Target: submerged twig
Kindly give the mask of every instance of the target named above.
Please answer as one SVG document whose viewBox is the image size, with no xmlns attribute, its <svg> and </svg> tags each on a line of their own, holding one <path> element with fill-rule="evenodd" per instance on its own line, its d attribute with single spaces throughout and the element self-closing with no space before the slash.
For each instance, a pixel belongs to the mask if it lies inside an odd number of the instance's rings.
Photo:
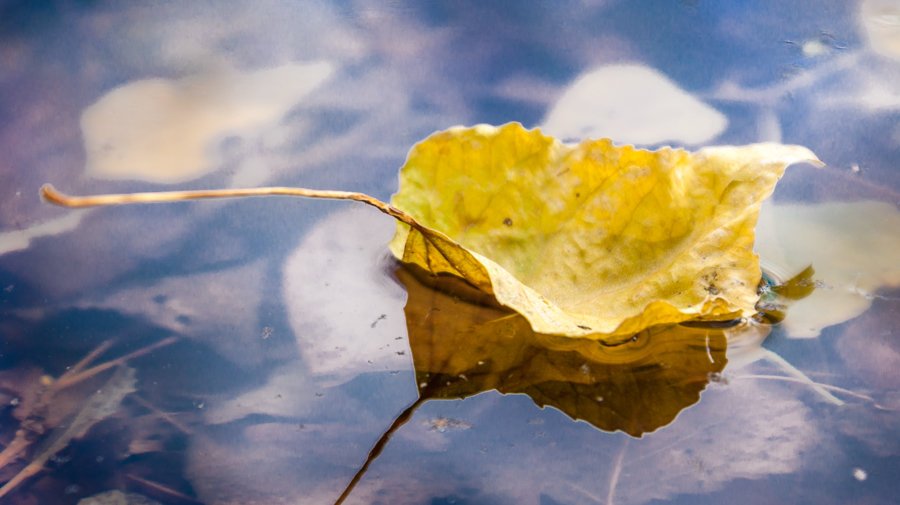
<svg viewBox="0 0 900 505">
<path fill-rule="evenodd" d="M 616 459 L 615 465 L 610 476 L 610 482 L 608 488 L 608 492 L 606 501 L 606 505 L 613 505 L 614 503 L 615 492 L 619 479 L 623 465 L 624 457 L 628 448 L 630 438 L 625 438 Z"/>
<path fill-rule="evenodd" d="M 37 456 L 17 474 L 0 488 L 0 499 L 21 483 L 41 470 L 48 459 L 61 450 L 73 439 L 84 435 L 92 425 L 115 412 L 125 396 L 134 391 L 134 370 L 123 365 L 129 360 L 176 341 L 176 337 L 170 337 L 113 360 L 88 368 L 89 364 L 109 349 L 115 341 L 109 340 L 104 342 L 85 356 L 57 379 L 49 382 L 39 396 L 38 400 L 26 413 L 14 438 L 0 454 L 0 468 L 5 467 L 47 431 L 44 421 L 47 412 L 54 404 L 57 393 L 64 389 L 114 367 L 119 367 L 103 388 L 90 397 L 65 426 L 57 429 L 42 444 Z"/>
<path fill-rule="evenodd" d="M 155 491 L 177 499 L 181 501 L 184 501 L 192 503 L 202 503 L 196 499 L 192 497 L 159 483 L 142 478 L 132 474 L 124 474 L 125 477 L 134 481 Z"/>
<path fill-rule="evenodd" d="M 43 445 L 36 456 L 17 474 L 0 488 L 0 499 L 25 480 L 41 471 L 45 463 L 54 455 L 67 446 L 72 439 L 83 436 L 91 426 L 115 412 L 119 407 L 123 398 L 135 390 L 136 377 L 134 369 L 127 367 L 120 367 L 106 383 L 104 387 L 92 395 L 73 418 L 66 426 L 55 431 Z"/>
<path fill-rule="evenodd" d="M 887 407 L 880 405 L 873 397 L 844 388 L 831 385 L 814 382 L 812 383 L 821 389 L 843 394 L 872 403 L 875 408 L 882 410 L 892 410 Z M 774 380 L 779 381 L 801 383 L 799 384 L 809 385 L 812 379 L 801 379 L 794 377 L 788 377 L 776 375 L 754 374 L 748 374 L 746 375 L 737 375 L 729 377 L 728 380 L 747 379 Z"/>
<path fill-rule="evenodd" d="M 70 385 L 81 381 L 108 369 L 125 363 L 130 360 L 148 353 L 158 348 L 172 344 L 177 340 L 177 337 L 168 337 L 148 346 L 128 354 L 105 363 L 100 364 L 85 371 L 72 375 L 65 374 L 58 379 L 55 384 L 57 390 L 62 389 Z"/>
<path fill-rule="evenodd" d="M 798 381 L 807 385 L 826 400 L 831 403 L 839 406 L 844 404 L 844 402 L 829 392 L 820 384 L 814 381 L 801 371 L 792 365 L 786 360 L 776 353 L 762 347 L 763 357 L 770 360 L 779 366 L 787 373 Z"/>
<path fill-rule="evenodd" d="M 161 410 L 151 403 L 143 398 L 139 395 L 133 395 L 131 398 L 152 412 L 156 416 L 164 420 L 183 433 L 187 435 L 192 435 L 193 431 L 189 428 L 177 420 L 170 414 Z"/>
<path fill-rule="evenodd" d="M 30 445 L 32 441 L 27 436 L 26 430 L 20 428 L 16 433 L 15 437 L 4 449 L 0 454 L 0 468 L 4 467 L 11 462 L 15 460 L 16 457 Z"/>
<path fill-rule="evenodd" d="M 79 374 L 86 367 L 98 357 L 108 350 L 114 343 L 115 339 L 110 339 L 105 341 L 72 366 L 67 369 L 66 372 L 61 375 L 54 384 L 57 389 L 61 389 L 60 381 L 64 379 L 68 379 Z"/>
</svg>

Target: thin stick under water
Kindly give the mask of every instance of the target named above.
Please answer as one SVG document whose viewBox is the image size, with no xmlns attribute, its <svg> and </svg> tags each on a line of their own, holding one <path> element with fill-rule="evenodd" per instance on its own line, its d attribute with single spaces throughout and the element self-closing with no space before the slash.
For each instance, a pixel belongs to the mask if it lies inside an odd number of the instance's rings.
<svg viewBox="0 0 900 505">
<path fill-rule="evenodd" d="M 871 402 L 874 407 L 880 410 L 895 410 L 879 404 L 873 397 L 844 388 L 826 384 L 814 383 L 819 387 L 825 390 L 833 391 L 839 393 L 845 394 L 852 397 Z M 772 380 L 798 383 L 808 385 L 810 381 L 792 377 L 788 377 L 775 375 L 755 374 L 748 374 L 746 375 L 738 375 L 729 377 L 729 379 L 737 380 L 740 379 L 749 379 Z"/>
<path fill-rule="evenodd" d="M 368 195 L 356 192 L 311 189 L 292 187 L 270 187 L 235 189 L 224 189 L 108 194 L 88 196 L 72 196 L 59 192 L 50 184 L 44 184 L 40 190 L 41 197 L 48 202 L 65 207 L 77 208 L 138 203 L 154 203 L 201 199 L 227 198 L 257 196 L 295 196 L 299 197 L 358 201 L 374 207 L 382 212 L 416 228 L 423 227 L 412 216 L 393 206 Z"/>
</svg>

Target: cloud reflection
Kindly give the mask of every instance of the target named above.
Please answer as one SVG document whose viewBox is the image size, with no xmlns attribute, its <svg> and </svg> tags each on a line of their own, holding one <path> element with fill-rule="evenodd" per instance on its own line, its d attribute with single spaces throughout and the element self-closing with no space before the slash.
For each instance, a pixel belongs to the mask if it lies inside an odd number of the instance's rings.
<svg viewBox="0 0 900 505">
<path fill-rule="evenodd" d="M 859 18 L 873 50 L 880 54 L 900 60 L 900 7 L 895 0 L 865 0 L 860 3 Z"/>
<path fill-rule="evenodd" d="M 312 374 L 331 377 L 338 382 L 343 382 L 363 372 L 407 369 L 411 368 L 403 309 L 406 293 L 387 275 L 391 262 L 386 245 L 392 236 L 396 225 L 393 220 L 370 208 L 352 206 L 329 216 L 318 223 L 288 258 L 284 268 L 284 299 L 300 351 Z"/>
<path fill-rule="evenodd" d="M 788 335 L 797 338 L 817 337 L 823 328 L 844 322 L 865 312 L 882 289 L 900 287 L 900 267 L 897 262 L 897 252 L 900 248 L 900 214 L 894 205 L 882 202 L 861 201 L 852 203 L 832 202 L 821 204 L 807 204 L 781 205 L 770 202 L 763 205 L 759 219 L 755 249 L 760 254 L 762 266 L 783 279 L 790 278 L 811 264 L 815 270 L 819 286 L 810 296 L 792 303 L 783 324 Z"/>
<path fill-rule="evenodd" d="M 723 132 L 729 122 L 724 115 L 680 88 L 673 82 L 657 70 L 642 65 L 609 65 L 583 74 L 568 88 L 550 110 L 543 122 L 543 130 L 550 135 L 565 139 L 612 138 L 618 143 L 656 144 L 668 141 L 683 144 L 695 145 L 710 141 Z"/>
<path fill-rule="evenodd" d="M 93 177 L 104 179 L 132 179 L 161 183 L 181 182 L 196 178 L 216 169 L 216 141 L 221 141 L 225 135 L 253 137 L 276 123 L 301 99 L 328 79 L 333 72 L 333 66 L 326 62 L 284 64 L 277 67 L 245 72 L 227 69 L 177 80 L 159 79 L 138 80 L 113 89 L 83 111 L 81 124 L 87 155 L 87 174 Z"/>
</svg>

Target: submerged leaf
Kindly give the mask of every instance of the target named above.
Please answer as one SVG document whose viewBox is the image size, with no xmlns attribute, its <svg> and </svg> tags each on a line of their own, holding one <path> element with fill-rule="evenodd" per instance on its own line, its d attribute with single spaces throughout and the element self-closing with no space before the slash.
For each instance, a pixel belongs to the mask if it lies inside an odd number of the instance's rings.
<svg viewBox="0 0 900 505">
<path fill-rule="evenodd" d="M 413 148 L 400 174 L 400 188 L 391 203 L 417 220 L 418 227 L 402 221 L 390 246 L 395 257 L 433 273 L 457 275 L 525 317 L 535 332 L 600 340 L 608 344 L 620 343 L 650 326 L 699 319 L 725 320 L 753 314 L 761 274 L 757 257 L 753 252 L 754 230 L 761 202 L 770 195 L 788 164 L 818 159 L 804 147 L 773 144 L 705 148 L 695 153 L 669 148 L 653 151 L 614 146 L 610 140 L 590 140 L 571 146 L 514 122 L 500 127 L 453 128 L 433 135 Z"/>
</svg>

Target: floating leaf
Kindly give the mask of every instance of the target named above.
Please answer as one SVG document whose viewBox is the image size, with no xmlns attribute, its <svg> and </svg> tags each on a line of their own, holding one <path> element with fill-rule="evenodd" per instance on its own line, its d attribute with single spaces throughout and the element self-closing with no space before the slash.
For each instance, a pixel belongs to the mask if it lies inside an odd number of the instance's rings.
<svg viewBox="0 0 900 505">
<path fill-rule="evenodd" d="M 435 134 L 414 147 L 400 173 L 400 189 L 389 205 L 359 193 L 284 187 L 68 197 L 45 185 L 41 193 L 50 202 L 73 207 L 238 196 L 283 195 L 356 200 L 373 206 L 400 221 L 390 248 L 397 258 L 435 274 L 450 274 L 461 278 L 525 317 L 535 333 L 587 338 L 614 345 L 651 326 L 697 319 L 726 320 L 753 314 L 761 275 L 757 256 L 753 253 L 754 231 L 760 206 L 790 163 L 819 160 L 805 147 L 774 144 L 705 148 L 693 154 L 680 149 L 640 150 L 630 146 L 616 147 L 607 139 L 568 145 L 514 122 L 503 126 L 457 127 Z"/>
<path fill-rule="evenodd" d="M 695 153 L 669 148 L 653 151 L 614 146 L 610 140 L 591 140 L 571 146 L 513 122 L 501 127 L 454 128 L 435 134 L 413 148 L 400 174 L 400 189 L 392 201 L 393 205 L 416 218 L 422 227 L 400 223 L 390 249 L 398 258 L 436 274 L 447 273 L 461 277 L 527 318 L 534 332 L 597 339 L 613 345 L 650 326 L 694 319 L 729 319 L 753 314 L 761 274 L 757 256 L 753 253 L 754 229 L 761 201 L 768 197 L 788 164 L 818 159 L 804 147 L 773 144 L 705 148 Z"/>
<path fill-rule="evenodd" d="M 398 229 L 389 247 L 396 257 L 448 292 L 427 289 L 404 276 L 408 291 L 407 322 L 419 388 L 419 399 L 402 412 L 377 442 L 336 503 L 346 498 L 391 437 L 424 401 L 434 398 L 461 398 L 489 390 L 530 395 L 539 406 L 552 405 L 574 417 L 608 430 L 619 429 L 636 436 L 670 422 L 686 406 L 697 401 L 710 376 L 723 370 L 727 325 L 695 326 L 686 321 L 726 321 L 755 314 L 761 275 L 758 258 L 753 252 L 754 230 L 760 206 L 790 163 L 818 160 L 807 148 L 774 144 L 707 148 L 695 153 L 669 148 L 653 151 L 615 146 L 607 139 L 569 145 L 513 122 L 501 127 L 454 128 L 434 135 L 414 147 L 400 174 L 400 189 L 389 205 L 361 193 L 283 187 L 67 197 L 45 184 L 41 194 L 50 202 L 72 207 L 242 196 L 285 195 L 362 201 L 397 219 Z"/>
</svg>

